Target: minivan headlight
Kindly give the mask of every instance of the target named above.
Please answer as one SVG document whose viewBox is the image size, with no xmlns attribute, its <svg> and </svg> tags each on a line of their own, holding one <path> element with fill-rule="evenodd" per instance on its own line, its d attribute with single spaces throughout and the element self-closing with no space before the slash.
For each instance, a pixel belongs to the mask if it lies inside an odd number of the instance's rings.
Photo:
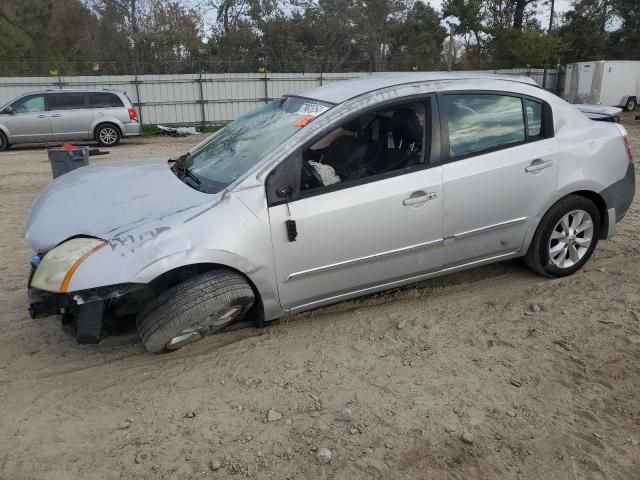
<svg viewBox="0 0 640 480">
<path fill-rule="evenodd" d="M 92 254 L 107 245 L 107 241 L 94 238 L 73 238 L 59 245 L 48 252 L 41 260 L 32 277 L 30 286 L 42 290 L 52 292 L 66 293 L 70 282 L 73 275 L 81 263 Z"/>
</svg>

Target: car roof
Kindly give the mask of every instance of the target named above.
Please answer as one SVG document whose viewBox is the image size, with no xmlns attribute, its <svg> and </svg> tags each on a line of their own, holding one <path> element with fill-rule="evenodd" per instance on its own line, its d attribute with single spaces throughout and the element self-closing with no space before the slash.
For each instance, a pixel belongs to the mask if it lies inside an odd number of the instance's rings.
<svg viewBox="0 0 640 480">
<path fill-rule="evenodd" d="M 107 93 L 122 94 L 125 92 L 118 90 L 113 89 L 97 88 L 85 88 L 81 89 L 77 88 L 63 88 L 61 89 L 51 89 L 36 91 L 32 91 L 26 92 L 20 95 L 21 96 L 36 94 L 40 94 L 73 93 L 101 93 L 105 92 Z"/>
<path fill-rule="evenodd" d="M 537 86 L 536 82 L 529 77 L 509 75 L 501 75 L 478 72 L 409 72 L 405 73 L 394 73 L 376 74 L 347 81 L 342 81 L 333 83 L 303 92 L 298 96 L 336 104 L 341 103 L 351 98 L 384 88 L 402 84 L 434 82 L 434 91 L 442 89 L 456 81 L 465 80 L 481 79 L 485 80 L 490 79 L 509 81 Z"/>
</svg>

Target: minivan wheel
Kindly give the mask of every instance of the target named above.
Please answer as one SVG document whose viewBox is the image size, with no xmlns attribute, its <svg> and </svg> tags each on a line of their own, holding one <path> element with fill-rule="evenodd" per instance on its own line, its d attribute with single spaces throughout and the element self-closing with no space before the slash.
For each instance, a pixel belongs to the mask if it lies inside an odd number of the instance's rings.
<svg viewBox="0 0 640 480">
<path fill-rule="evenodd" d="M 589 259 L 597 245 L 600 234 L 600 216 L 597 207 L 589 199 L 576 195 L 569 195 L 553 205 L 541 220 L 525 258 L 525 263 L 536 272 L 549 277 L 560 277 L 570 275 L 579 270 Z"/>
<path fill-rule="evenodd" d="M 3 134 L 5 133 L 0 132 L 0 151 L 3 151 L 7 149 L 8 147 L 8 142 L 6 136 Z"/>
<path fill-rule="evenodd" d="M 232 271 L 219 269 L 206 272 L 191 278 L 169 289 L 150 302 L 137 318 L 136 324 L 139 335 L 146 349 L 151 352 L 156 353 L 179 349 L 218 331 L 242 316 L 251 308 L 255 299 L 254 292 L 244 277 Z"/>
<path fill-rule="evenodd" d="M 96 131 L 96 140 L 103 146 L 109 147 L 117 145 L 121 139 L 121 135 L 119 129 L 115 126 L 110 124 L 106 124 L 98 127 Z"/>
</svg>

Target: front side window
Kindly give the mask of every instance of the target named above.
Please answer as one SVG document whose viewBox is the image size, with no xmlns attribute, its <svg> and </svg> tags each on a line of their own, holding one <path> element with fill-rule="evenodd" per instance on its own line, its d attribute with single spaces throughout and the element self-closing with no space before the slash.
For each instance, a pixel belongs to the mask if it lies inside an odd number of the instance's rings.
<svg viewBox="0 0 640 480">
<path fill-rule="evenodd" d="M 49 94 L 48 96 L 49 110 L 65 110 L 86 108 L 85 103 L 85 93 L 57 93 L 55 94 Z"/>
<path fill-rule="evenodd" d="M 89 103 L 92 108 L 115 108 L 124 106 L 122 100 L 116 95 L 112 93 L 104 93 L 99 92 L 95 93 L 89 93 Z"/>
<path fill-rule="evenodd" d="M 43 95 L 36 95 L 34 96 L 26 97 L 16 102 L 12 105 L 13 110 L 17 113 L 36 113 L 45 111 L 45 104 Z"/>
<path fill-rule="evenodd" d="M 317 190 L 336 185 L 342 185 L 398 171 L 410 167 L 419 166 L 424 163 L 426 111 L 424 102 L 412 102 L 368 113 L 336 128 L 302 152 L 301 191 Z"/>
<path fill-rule="evenodd" d="M 190 155 L 186 156 L 176 164 L 174 171 L 181 179 L 195 188 L 211 193 L 222 190 L 241 176 L 291 136 L 331 107 L 331 105 L 316 101 L 293 97 L 287 97 L 273 101 L 254 111 L 240 117 L 214 134 L 208 142 Z"/>
<path fill-rule="evenodd" d="M 451 158 L 458 158 L 517 144 L 525 141 L 525 124 L 522 106 L 522 100 L 518 97 L 490 94 L 465 94 L 457 95 L 453 94 L 444 96 L 447 115 L 449 138 L 449 152 Z"/>
</svg>

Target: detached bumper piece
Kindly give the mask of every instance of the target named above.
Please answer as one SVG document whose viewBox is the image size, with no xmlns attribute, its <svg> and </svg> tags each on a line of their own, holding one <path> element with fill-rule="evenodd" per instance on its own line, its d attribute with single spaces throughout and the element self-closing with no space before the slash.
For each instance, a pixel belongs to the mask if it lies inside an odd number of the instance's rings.
<svg viewBox="0 0 640 480">
<path fill-rule="evenodd" d="M 105 305 L 105 301 L 94 301 L 78 305 L 65 295 L 45 292 L 29 287 L 28 293 L 30 317 L 35 319 L 55 315 L 61 316 L 63 330 L 75 337 L 79 344 L 94 344 L 99 342 L 102 334 Z"/>
</svg>

